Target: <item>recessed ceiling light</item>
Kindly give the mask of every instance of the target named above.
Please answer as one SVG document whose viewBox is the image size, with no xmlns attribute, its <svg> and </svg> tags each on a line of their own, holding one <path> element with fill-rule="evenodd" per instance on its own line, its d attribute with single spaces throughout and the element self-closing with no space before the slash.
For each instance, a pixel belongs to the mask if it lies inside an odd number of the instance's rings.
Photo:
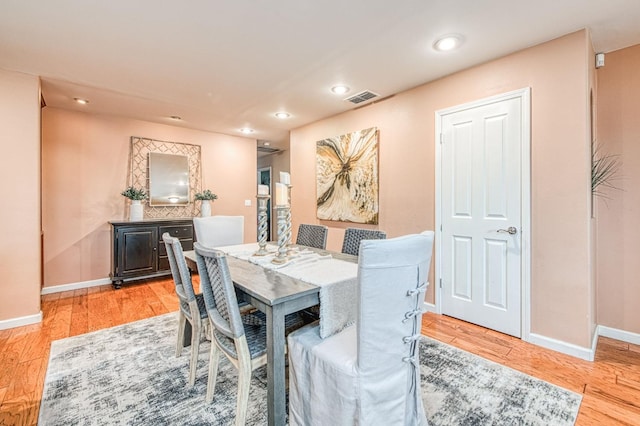
<svg viewBox="0 0 640 426">
<path fill-rule="evenodd" d="M 89 103 L 88 99 L 78 98 L 77 97 L 73 99 L 77 102 L 77 103 L 85 105 Z"/>
<path fill-rule="evenodd" d="M 285 119 L 290 117 L 290 114 L 286 112 L 279 112 L 275 113 L 275 116 L 280 119 Z"/>
<path fill-rule="evenodd" d="M 240 131 L 241 132 L 245 134 L 250 134 L 254 132 L 254 130 L 250 128 L 241 128 Z"/>
<path fill-rule="evenodd" d="M 178 121 L 183 119 L 181 117 L 176 115 L 173 115 L 169 117 L 170 119 Z"/>
<path fill-rule="evenodd" d="M 458 34 L 450 34 L 441 37 L 436 40 L 433 45 L 434 49 L 440 51 L 449 51 L 457 48 L 461 45 L 463 41 L 463 37 Z"/>
<path fill-rule="evenodd" d="M 350 88 L 344 85 L 337 85 L 333 87 L 332 86 L 331 91 L 335 94 L 336 94 L 340 95 L 349 92 Z"/>
</svg>

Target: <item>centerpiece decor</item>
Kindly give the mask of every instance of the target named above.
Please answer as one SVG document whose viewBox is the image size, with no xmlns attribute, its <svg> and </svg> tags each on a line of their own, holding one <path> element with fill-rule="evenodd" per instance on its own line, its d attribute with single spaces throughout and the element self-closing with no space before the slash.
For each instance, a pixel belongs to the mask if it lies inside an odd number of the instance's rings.
<svg viewBox="0 0 640 426">
<path fill-rule="evenodd" d="M 287 255 L 288 247 L 287 248 L 290 237 L 291 224 L 287 221 L 287 217 L 290 213 L 290 207 L 288 197 L 288 185 L 281 183 L 276 183 L 276 187 L 275 196 L 276 204 L 275 208 L 276 212 L 278 236 L 278 250 L 276 256 L 272 259 L 272 263 L 279 264 L 285 263 L 289 260 Z"/>
<path fill-rule="evenodd" d="M 144 188 L 137 188 L 130 186 L 120 193 L 122 195 L 130 200 L 129 217 L 129 221 L 139 221 L 143 219 L 144 215 L 144 208 L 141 202 L 147 198 L 147 194 Z"/>
<path fill-rule="evenodd" d="M 217 199 L 219 197 L 207 188 L 201 192 L 195 193 L 195 200 L 201 201 L 201 210 L 200 208 L 201 217 L 207 217 L 211 215 L 211 202 Z"/>
<path fill-rule="evenodd" d="M 267 216 L 268 202 L 270 198 L 269 191 L 269 187 L 266 185 L 258 185 L 258 192 L 257 196 L 258 202 L 258 240 L 259 250 L 254 253 L 255 256 L 264 256 L 270 253 L 266 250 L 268 228 L 267 221 L 268 217 Z"/>
<path fill-rule="evenodd" d="M 280 182 L 286 186 L 287 193 L 286 196 L 286 203 L 289 207 L 286 217 L 286 242 L 288 255 L 294 254 L 295 250 L 294 250 L 291 242 L 292 238 L 292 227 L 291 202 L 291 194 L 292 186 L 290 180 L 290 174 L 287 172 L 280 172 Z"/>
</svg>

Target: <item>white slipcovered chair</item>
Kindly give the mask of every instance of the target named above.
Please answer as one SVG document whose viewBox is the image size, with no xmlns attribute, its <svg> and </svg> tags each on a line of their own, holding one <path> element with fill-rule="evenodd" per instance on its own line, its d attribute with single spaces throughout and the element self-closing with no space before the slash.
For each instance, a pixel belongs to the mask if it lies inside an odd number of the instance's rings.
<svg viewBox="0 0 640 426">
<path fill-rule="evenodd" d="M 385 240 L 363 240 L 360 247 L 358 274 L 358 310 L 355 325 L 323 340 L 320 336 L 317 323 L 306 326 L 288 335 L 289 361 L 289 425 L 427 425 L 420 389 L 419 343 L 423 302 L 431 260 L 434 232 L 427 231 L 418 235 L 411 235 Z"/>
<path fill-rule="evenodd" d="M 193 220 L 196 236 L 196 240 L 202 245 L 210 248 L 241 244 L 244 242 L 244 216 L 231 216 L 215 215 L 206 217 L 194 217 Z"/>
</svg>

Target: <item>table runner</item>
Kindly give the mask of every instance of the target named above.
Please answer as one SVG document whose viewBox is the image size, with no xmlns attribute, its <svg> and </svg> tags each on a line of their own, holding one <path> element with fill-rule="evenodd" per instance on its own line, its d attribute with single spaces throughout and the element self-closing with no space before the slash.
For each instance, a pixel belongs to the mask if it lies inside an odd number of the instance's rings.
<svg viewBox="0 0 640 426">
<path fill-rule="evenodd" d="M 267 250 L 271 253 L 264 256 L 252 256 L 259 248 L 257 243 L 239 245 L 219 247 L 215 248 L 230 256 L 256 264 L 266 269 L 271 269 L 288 276 L 320 287 L 320 337 L 325 338 L 340 331 L 355 322 L 357 303 L 357 263 L 350 262 L 333 258 L 331 254 L 321 255 L 311 250 L 300 247 L 294 249 L 295 253 L 286 264 L 275 264 L 271 262 L 275 255 L 278 247 L 268 245 Z"/>
</svg>

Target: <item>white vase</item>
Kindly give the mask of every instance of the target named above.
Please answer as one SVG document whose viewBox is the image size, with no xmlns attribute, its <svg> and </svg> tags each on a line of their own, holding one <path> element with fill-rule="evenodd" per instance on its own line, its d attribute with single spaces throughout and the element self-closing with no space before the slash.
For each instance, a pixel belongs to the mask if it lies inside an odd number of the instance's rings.
<svg viewBox="0 0 640 426">
<path fill-rule="evenodd" d="M 143 220 L 143 211 L 144 213 L 143 206 L 140 200 L 131 200 L 130 206 L 129 219 L 131 221 L 139 221 Z"/>
<path fill-rule="evenodd" d="M 201 217 L 206 217 L 211 216 L 211 204 L 210 200 L 202 200 L 201 203 Z"/>
</svg>

